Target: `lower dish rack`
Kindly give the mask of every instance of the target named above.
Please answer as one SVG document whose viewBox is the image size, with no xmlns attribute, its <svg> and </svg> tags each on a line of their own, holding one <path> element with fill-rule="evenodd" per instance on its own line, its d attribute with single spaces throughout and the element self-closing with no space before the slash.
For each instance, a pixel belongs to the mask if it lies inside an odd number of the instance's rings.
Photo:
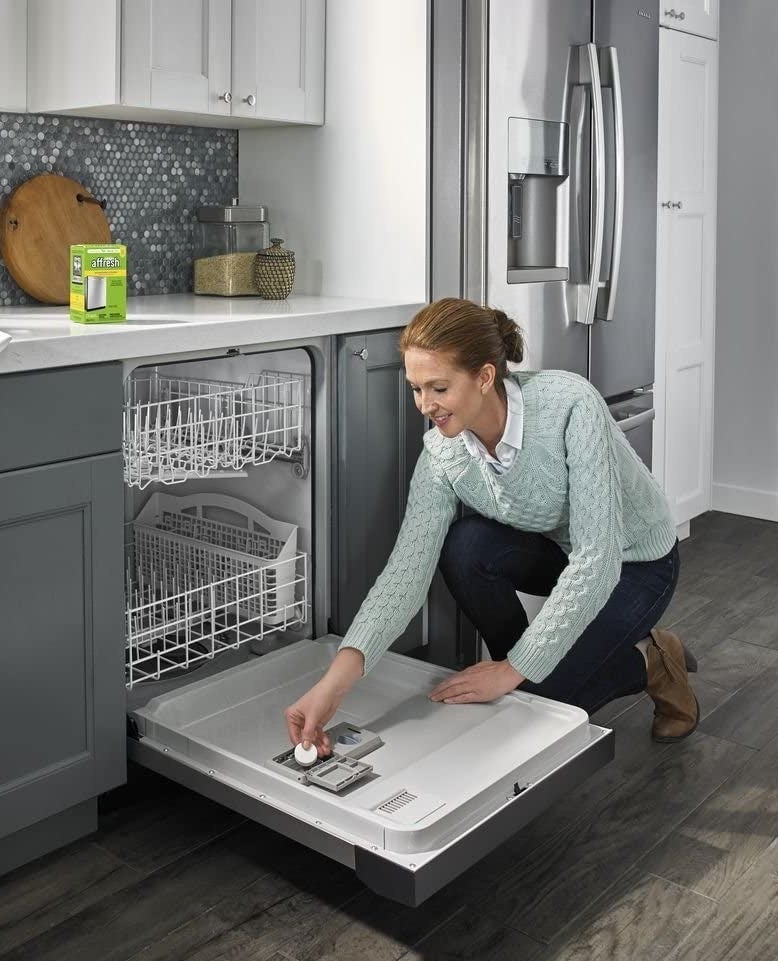
<svg viewBox="0 0 778 961">
<path fill-rule="evenodd" d="M 135 520 L 127 563 L 126 666 L 128 687 L 145 680 L 157 680 L 170 673 L 186 669 L 221 652 L 264 637 L 267 633 L 305 624 L 308 616 L 308 583 L 307 554 L 297 551 L 297 526 L 275 520 L 254 507 L 235 498 L 216 494 L 174 495 L 155 493 Z"/>
</svg>

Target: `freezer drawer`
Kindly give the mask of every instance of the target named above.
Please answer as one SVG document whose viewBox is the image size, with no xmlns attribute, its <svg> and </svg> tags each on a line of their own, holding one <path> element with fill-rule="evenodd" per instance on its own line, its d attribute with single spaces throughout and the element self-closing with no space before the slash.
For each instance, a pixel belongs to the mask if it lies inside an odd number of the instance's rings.
<svg viewBox="0 0 778 961">
<path fill-rule="evenodd" d="M 289 777 L 274 761 L 290 748 L 281 711 L 319 678 L 337 650 L 338 639 L 330 636 L 317 641 L 303 641 L 151 700 L 131 715 L 138 734 L 129 741 L 131 758 L 354 869 L 363 882 L 382 895 L 412 906 L 419 904 L 489 852 L 613 756 L 613 732 L 591 725 L 584 711 L 518 691 L 485 705 L 441 705 L 429 701 L 426 694 L 448 670 L 390 653 L 349 693 L 333 720 L 377 732 L 383 743 L 360 759 L 372 768 L 364 779 L 338 793 Z"/>
<path fill-rule="evenodd" d="M 653 422 L 655 418 L 655 411 L 653 407 L 653 391 L 644 391 L 629 398 L 610 405 L 609 410 L 631 445 L 648 468 L 651 469 L 652 461 Z"/>
</svg>

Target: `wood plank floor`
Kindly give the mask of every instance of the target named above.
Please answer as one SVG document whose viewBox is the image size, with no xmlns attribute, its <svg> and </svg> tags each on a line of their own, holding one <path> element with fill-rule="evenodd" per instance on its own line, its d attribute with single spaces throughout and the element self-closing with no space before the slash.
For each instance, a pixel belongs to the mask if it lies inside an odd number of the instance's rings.
<svg viewBox="0 0 778 961">
<path fill-rule="evenodd" d="M 673 627 L 699 656 L 700 670 L 694 681 L 704 716 L 697 734 L 678 745 L 658 745 L 650 741 L 651 706 L 645 695 L 613 702 L 594 719 L 616 730 L 616 757 L 613 763 L 420 908 L 407 909 L 371 894 L 348 870 L 140 768 L 131 768 L 129 785 L 102 798 L 99 832 L 0 879 L 0 960 L 5 961 L 218 961 L 435 961 L 454 958 L 481 961 L 759 961 L 778 957 L 778 524 L 711 512 L 692 524 L 692 536 L 681 544 L 682 572 L 678 591 L 662 624 Z"/>
</svg>

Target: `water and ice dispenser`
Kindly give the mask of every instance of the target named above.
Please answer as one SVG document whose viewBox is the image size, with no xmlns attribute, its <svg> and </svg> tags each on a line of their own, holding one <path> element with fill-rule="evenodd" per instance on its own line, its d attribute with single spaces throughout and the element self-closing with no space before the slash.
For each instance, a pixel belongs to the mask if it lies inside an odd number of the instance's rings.
<svg viewBox="0 0 778 961">
<path fill-rule="evenodd" d="M 569 275 L 559 235 L 561 219 L 559 205 L 566 202 L 565 192 L 558 189 L 568 176 L 569 137 L 567 123 L 509 117 L 508 148 L 508 199 L 507 281 L 511 283 L 566 281 Z"/>
</svg>

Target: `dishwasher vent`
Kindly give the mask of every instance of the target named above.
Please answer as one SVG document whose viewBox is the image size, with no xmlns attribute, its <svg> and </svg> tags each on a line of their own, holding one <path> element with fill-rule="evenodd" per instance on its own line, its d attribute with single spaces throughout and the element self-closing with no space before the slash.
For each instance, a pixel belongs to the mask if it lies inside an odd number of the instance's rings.
<svg viewBox="0 0 778 961">
<path fill-rule="evenodd" d="M 394 821 L 410 826 L 418 823 L 429 815 L 443 807 L 445 802 L 437 798 L 421 795 L 407 789 L 399 791 L 373 809 L 377 813 Z"/>
<path fill-rule="evenodd" d="M 377 810 L 386 815 L 393 815 L 402 808 L 416 800 L 419 800 L 417 796 L 407 791 L 403 790 L 391 798 L 380 805 Z"/>
</svg>

